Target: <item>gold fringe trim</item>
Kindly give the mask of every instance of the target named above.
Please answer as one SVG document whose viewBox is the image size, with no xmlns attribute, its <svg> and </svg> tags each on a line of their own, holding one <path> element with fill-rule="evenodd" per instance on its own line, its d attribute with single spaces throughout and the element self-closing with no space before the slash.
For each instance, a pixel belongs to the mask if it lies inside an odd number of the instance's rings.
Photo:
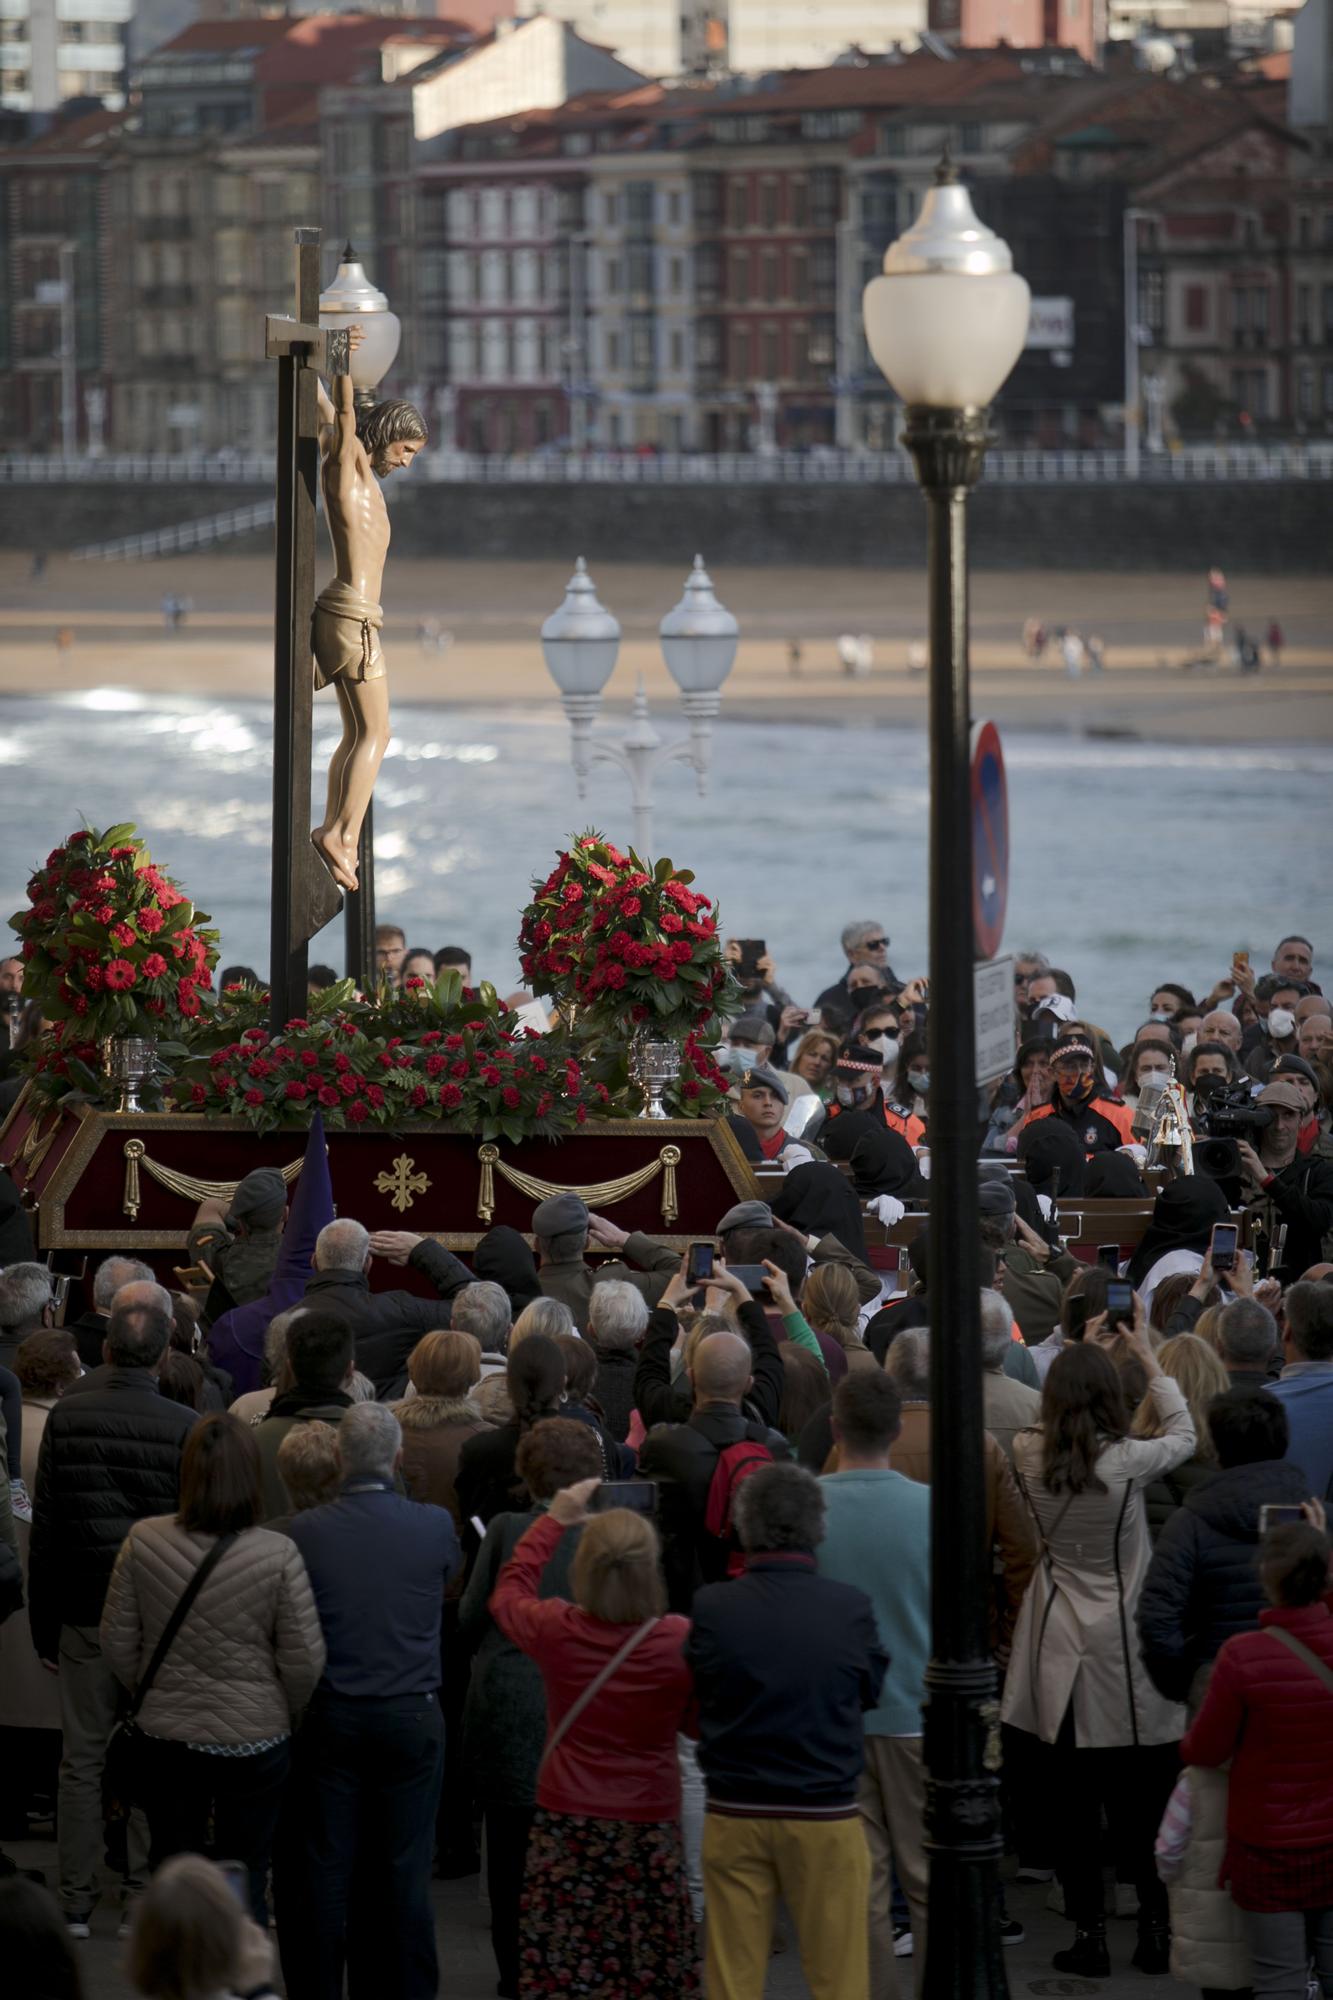
<svg viewBox="0 0 1333 2000">
<path fill-rule="evenodd" d="M 658 1174 L 662 1175 L 661 1213 L 664 1224 L 674 1223 L 678 1214 L 676 1175 L 682 1156 L 680 1147 L 672 1143 L 662 1147 L 657 1158 L 639 1170 L 613 1180 L 576 1187 L 550 1183 L 527 1174 L 502 1160 L 497 1146 L 489 1142 L 478 1149 L 481 1172 L 477 1211 L 480 1220 L 489 1225 L 494 1218 L 496 1170 L 505 1180 L 536 1203 L 564 1193 L 574 1193 L 594 1209 L 612 1206 L 645 1188 Z"/>
</svg>

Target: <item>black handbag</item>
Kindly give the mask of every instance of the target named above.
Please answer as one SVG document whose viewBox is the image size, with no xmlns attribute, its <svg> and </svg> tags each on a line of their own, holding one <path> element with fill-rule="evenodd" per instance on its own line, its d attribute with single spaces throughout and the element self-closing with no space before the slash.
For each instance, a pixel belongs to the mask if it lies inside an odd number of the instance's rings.
<svg viewBox="0 0 1333 2000">
<path fill-rule="evenodd" d="M 179 1597 L 146 1668 L 116 1724 L 108 1742 L 103 1781 L 104 1801 L 108 1817 L 126 1818 L 138 1800 L 138 1745 L 143 1733 L 138 1728 L 136 1718 L 187 1617 L 210 1574 L 237 1537 L 234 1533 L 219 1538 L 204 1556 Z"/>
</svg>

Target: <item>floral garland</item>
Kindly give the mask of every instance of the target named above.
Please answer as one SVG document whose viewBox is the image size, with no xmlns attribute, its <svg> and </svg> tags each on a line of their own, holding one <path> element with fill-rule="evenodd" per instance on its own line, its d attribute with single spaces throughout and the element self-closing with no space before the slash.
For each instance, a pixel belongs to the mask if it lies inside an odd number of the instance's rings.
<svg viewBox="0 0 1333 2000">
<path fill-rule="evenodd" d="M 172 1085 L 173 1102 L 180 1110 L 242 1115 L 260 1132 L 307 1124 L 317 1108 L 327 1128 L 394 1127 L 406 1120 L 428 1120 L 487 1139 L 562 1136 L 609 1106 L 611 1090 L 575 1053 L 565 1038 L 543 1037 L 522 1026 L 487 986 L 467 1001 L 455 999 L 461 983 L 455 974 L 443 976 L 428 1005 L 419 1005 L 415 1039 L 381 1032 L 384 1024 L 373 1005 L 352 1000 L 350 981 L 318 997 L 308 1018 L 292 1019 L 277 1037 L 262 1025 L 238 1026 L 248 1006 L 257 1006 L 265 997 L 245 995 L 239 1007 L 227 1006 L 219 1016 L 211 1052 L 195 1049 Z"/>
<path fill-rule="evenodd" d="M 175 883 L 153 864 L 132 823 L 125 823 L 101 832 L 86 827 L 73 832 L 28 879 L 28 907 L 9 920 L 21 940 L 25 996 L 38 1002 L 49 1032 L 33 1045 L 31 1070 L 42 1094 L 59 1096 L 73 1084 L 97 1088 L 98 1043 L 112 1035 L 178 1036 L 204 1008 L 217 958 L 217 934 Z"/>
<path fill-rule="evenodd" d="M 629 1033 L 644 1025 L 648 1032 L 681 1039 L 699 1034 L 716 1015 L 732 1011 L 736 996 L 717 934 L 717 919 L 710 899 L 691 889 L 694 876 L 663 858 L 650 869 L 632 851 L 626 855 L 591 831 L 560 853 L 554 871 L 543 881 L 534 882 L 532 899 L 522 914 L 518 944 L 523 975 L 534 994 L 551 999 L 568 1018 L 586 1010 L 597 1021 Z"/>
</svg>

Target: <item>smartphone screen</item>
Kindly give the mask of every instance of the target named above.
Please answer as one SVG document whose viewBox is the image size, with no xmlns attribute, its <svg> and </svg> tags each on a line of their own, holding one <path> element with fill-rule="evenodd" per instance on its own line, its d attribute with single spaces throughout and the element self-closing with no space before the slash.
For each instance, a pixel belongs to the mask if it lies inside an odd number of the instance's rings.
<svg viewBox="0 0 1333 2000">
<path fill-rule="evenodd" d="M 1118 1244 L 1104 1244 L 1097 1247 L 1097 1262 L 1106 1268 L 1114 1275 L 1118 1275 L 1120 1260 L 1120 1248 Z"/>
<path fill-rule="evenodd" d="M 1107 1310 L 1108 1322 L 1112 1325 L 1132 1325 L 1134 1313 L 1134 1294 L 1132 1285 L 1127 1281 L 1117 1279 L 1109 1282 L 1107 1288 Z"/>
<path fill-rule="evenodd" d="M 657 1514 L 658 1488 L 652 1480 L 604 1481 L 593 1492 L 590 1503 L 591 1511 L 598 1512 L 622 1508 L 649 1516 Z"/>
<path fill-rule="evenodd" d="M 1238 949 L 1233 952 L 1233 963 L 1245 969 L 1249 969 L 1250 957 L 1248 950 Z"/>
<path fill-rule="evenodd" d="M 1259 1529 L 1261 1536 L 1274 1528 L 1285 1525 L 1299 1525 L 1306 1519 L 1299 1504 L 1288 1504 L 1266 1503 L 1259 1508 Z"/>
<path fill-rule="evenodd" d="M 1236 1267 L 1239 1230 L 1237 1224 L 1219 1223 L 1213 1226 L 1210 1242 L 1210 1256 L 1214 1273 L 1225 1273 L 1233 1271 Z"/>
<path fill-rule="evenodd" d="M 762 1264 L 758 1265 L 742 1265 L 728 1266 L 730 1274 L 739 1279 L 750 1293 L 752 1298 L 766 1297 L 767 1274 Z"/>
<path fill-rule="evenodd" d="M 704 1283 L 714 1275 L 715 1257 L 715 1247 L 712 1242 L 701 1241 L 690 1244 L 686 1273 L 688 1282 L 693 1285 Z"/>
<path fill-rule="evenodd" d="M 1088 1298 L 1082 1294 L 1075 1294 L 1068 1302 L 1066 1313 L 1068 1324 L 1068 1338 L 1073 1341 L 1080 1341 L 1084 1338 L 1088 1317 Z"/>
<path fill-rule="evenodd" d="M 740 944 L 739 975 L 744 981 L 758 977 L 759 961 L 766 956 L 766 942 L 760 939 L 741 939 Z"/>
</svg>

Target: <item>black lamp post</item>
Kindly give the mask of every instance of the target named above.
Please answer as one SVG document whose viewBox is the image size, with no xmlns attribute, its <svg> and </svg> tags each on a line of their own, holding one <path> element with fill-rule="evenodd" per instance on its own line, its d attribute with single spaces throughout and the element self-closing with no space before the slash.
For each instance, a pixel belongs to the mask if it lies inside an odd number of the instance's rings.
<svg viewBox="0 0 1333 2000">
<path fill-rule="evenodd" d="M 988 1632 L 992 1564 L 986 1542 L 979 1300 L 966 499 L 980 475 L 988 439 L 987 406 L 1021 353 L 1029 318 L 1029 287 L 1013 273 L 1008 247 L 979 222 L 952 168 L 944 164 L 915 224 L 885 255 L 884 274 L 865 288 L 866 336 L 876 361 L 906 405 L 905 441 L 927 501 L 930 664 L 930 1201 L 932 1639 L 924 1727 L 926 1842 L 931 1874 L 924 1990 L 928 2000 L 1000 2000 L 1008 1991 L 996 1921 L 997 1870 L 1001 1852 L 998 1694 Z"/>
</svg>

